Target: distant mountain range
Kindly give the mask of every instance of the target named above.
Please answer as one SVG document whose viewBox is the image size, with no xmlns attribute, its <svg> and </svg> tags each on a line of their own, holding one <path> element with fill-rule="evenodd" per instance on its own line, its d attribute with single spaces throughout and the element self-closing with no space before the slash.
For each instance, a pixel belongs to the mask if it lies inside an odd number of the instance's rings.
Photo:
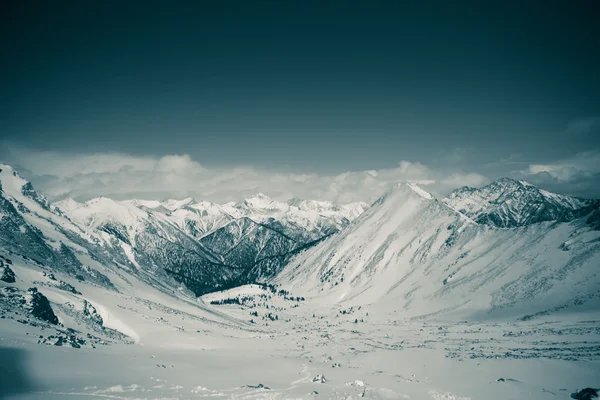
<svg viewBox="0 0 600 400">
<path fill-rule="evenodd" d="M 291 255 L 340 230 L 368 208 L 366 202 L 340 205 L 330 202 L 293 199 L 288 202 L 278 202 L 260 193 L 240 202 L 221 205 L 205 201 L 197 202 L 193 199 L 156 201 L 137 200 L 117 201 L 103 197 L 80 203 L 70 199 L 51 204 L 8 165 L 0 165 L 2 213 L 11 217 L 0 221 L 0 236 L 11 249 L 37 260 L 65 265 L 67 255 L 74 264 L 78 258 L 70 254 L 82 248 L 108 264 L 141 271 L 145 273 L 159 271 L 184 284 L 197 295 L 221 288 L 270 278 L 279 272 Z M 61 249 L 66 255 L 62 257 L 54 250 Z"/>
<path fill-rule="evenodd" d="M 70 199 L 51 204 L 10 166 L 0 164 L 0 245 L 4 251 L 109 289 L 114 287 L 108 275 L 126 279 L 129 273 L 165 291 L 187 290 L 196 295 L 253 282 L 275 283 L 333 301 L 375 302 L 384 300 L 392 306 L 420 315 L 469 309 L 473 312 L 509 312 L 518 308 L 521 313 L 552 312 L 572 307 L 600 307 L 598 267 L 600 260 L 600 202 L 550 193 L 525 182 L 504 178 L 479 189 L 464 187 L 439 200 L 414 183 L 400 183 L 370 206 L 364 203 L 340 205 L 333 202 L 295 199 L 285 202 L 276 201 L 261 193 L 236 203 L 219 204 L 191 199 L 158 201 L 138 200 L 117 201 L 103 197 L 80 203 Z"/>
<path fill-rule="evenodd" d="M 478 223 L 507 228 L 529 225 L 541 222 L 552 221 L 567 222 L 585 216 L 598 209 L 600 201 L 566 196 L 548 192 L 526 182 L 518 181 L 508 178 L 503 178 L 479 189 L 467 187 L 455 190 L 443 200 L 445 204 L 471 218 Z"/>
</svg>

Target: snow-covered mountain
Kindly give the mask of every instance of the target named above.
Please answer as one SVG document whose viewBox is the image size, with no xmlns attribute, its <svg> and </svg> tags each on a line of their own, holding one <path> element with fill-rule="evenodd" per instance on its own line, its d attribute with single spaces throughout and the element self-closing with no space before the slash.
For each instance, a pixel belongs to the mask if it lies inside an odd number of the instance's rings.
<svg viewBox="0 0 600 400">
<path fill-rule="evenodd" d="M 518 181 L 508 178 L 503 178 L 479 189 L 466 187 L 455 190 L 443 200 L 447 205 L 480 223 L 507 228 L 522 226 L 547 221 L 557 221 L 564 222 L 573 220 L 589 214 L 600 206 L 600 201 L 566 196 L 548 192 L 526 182 Z"/>
<path fill-rule="evenodd" d="M 220 205 L 206 201 L 197 202 L 193 199 L 156 201 L 137 200 L 117 201 L 107 198 L 98 198 L 82 203 L 69 199 L 58 202 L 54 205 L 56 211 L 84 229 L 106 234 L 119 243 L 132 263 L 144 270 L 147 263 L 157 266 L 198 294 L 224 287 L 267 279 L 280 271 L 293 253 L 342 229 L 367 208 L 366 203 L 356 203 L 340 206 L 330 202 L 296 201 L 297 205 L 275 201 L 261 193 L 238 203 Z"/>
<path fill-rule="evenodd" d="M 481 316 L 485 313 L 510 314 L 522 317 L 566 309 L 585 309 L 600 310 L 600 303 L 598 266 L 600 262 L 600 233 L 586 224 L 586 215 L 569 222 L 531 222 L 540 216 L 526 214 L 540 208 L 517 207 L 521 214 L 513 218 L 521 224 L 528 220 L 530 225 L 504 229 L 477 222 L 435 198 L 414 184 L 400 184 L 377 201 L 348 228 L 293 258 L 276 280 L 286 288 L 322 298 L 324 302 L 344 302 L 348 304 L 379 304 L 410 315 L 437 314 L 441 316 L 456 313 Z M 561 201 L 574 207 L 582 204 L 558 196 Z M 540 191 L 517 182 L 526 193 Z M 511 183 L 504 179 L 490 188 Z"/>
<path fill-rule="evenodd" d="M 441 201 L 414 184 L 400 184 L 368 208 L 364 202 L 341 206 L 330 202 L 293 199 L 287 202 L 279 202 L 260 194 L 237 203 L 218 204 L 190 199 L 160 201 L 95 199 L 83 203 L 67 200 L 52 205 L 10 167 L 2 164 L 0 175 L 0 238 L 4 249 L 60 271 L 110 288 L 112 276 L 127 272 L 154 286 L 172 291 L 180 282 L 197 295 L 250 282 L 276 282 L 328 301 L 391 304 L 415 315 L 455 310 L 459 312 L 516 312 L 521 316 L 572 308 L 598 307 L 596 266 L 600 264 L 600 232 L 593 230 L 598 224 L 598 201 L 573 198 L 549 193 L 526 183 L 503 179 L 480 189 L 462 188 Z"/>
<path fill-rule="evenodd" d="M 70 221 L 55 213 L 53 208 L 44 197 L 35 192 L 31 184 L 19 176 L 10 166 L 0 164 L 0 242 L 3 248 L 32 260 L 37 263 L 68 271 L 74 275 L 78 275 L 106 284 L 110 284 L 102 273 L 91 269 L 83 265 L 74 253 L 89 254 L 87 247 L 99 244 L 101 240 L 98 236 L 84 231 Z"/>
<path fill-rule="evenodd" d="M 113 220 L 101 221 L 81 212 L 80 204 L 72 201 L 67 201 L 60 204 L 68 211 L 80 210 L 76 218 L 86 219 L 88 225 L 78 224 L 68 217 L 65 212 L 51 204 L 11 167 L 0 163 L 0 241 L 2 249 L 13 255 L 17 255 L 40 266 L 109 288 L 113 287 L 111 280 L 123 272 L 130 273 L 158 288 L 172 288 L 178 285 L 176 281 L 170 278 L 159 259 L 154 259 L 143 252 L 143 246 L 136 249 L 131 246 L 132 229 L 128 230 Z M 121 211 L 121 217 L 133 220 L 141 217 L 136 210 L 130 208 L 120 209 L 109 199 L 98 199 L 97 202 Z M 166 243 L 160 243 L 161 252 L 171 256 L 190 252 L 186 249 L 175 251 Z M 143 245 L 145 241 L 140 239 L 139 244 Z"/>
</svg>

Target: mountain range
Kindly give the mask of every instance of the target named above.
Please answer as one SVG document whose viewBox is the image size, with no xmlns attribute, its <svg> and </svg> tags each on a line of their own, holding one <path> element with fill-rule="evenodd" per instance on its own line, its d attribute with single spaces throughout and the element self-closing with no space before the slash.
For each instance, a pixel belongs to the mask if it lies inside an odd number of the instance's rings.
<svg viewBox="0 0 600 400">
<path fill-rule="evenodd" d="M 364 304 L 379 303 L 405 315 L 448 317 L 455 313 L 461 316 L 507 315 L 525 318 L 567 310 L 600 310 L 600 270 L 600 234 L 595 223 L 599 202 L 551 194 L 526 183 L 504 178 L 481 189 L 462 188 L 440 201 L 413 183 L 399 184 L 376 202 L 349 227 L 292 260 L 275 281 L 291 289 L 305 291 L 307 296 L 322 297 L 324 301 Z"/>
<path fill-rule="evenodd" d="M 137 199 L 122 201 L 101 197 L 81 203 L 68 198 L 52 205 L 10 166 L 0 165 L 0 239 L 3 249 L 33 262 L 109 289 L 113 286 L 109 277 L 116 274 L 126 280 L 129 273 L 164 291 L 180 290 L 195 296 L 249 283 L 272 283 L 332 302 L 382 303 L 414 315 L 462 313 L 516 313 L 522 317 L 574 308 L 600 308 L 597 267 L 600 263 L 600 202 L 550 193 L 525 182 L 504 178 L 478 189 L 464 186 L 439 200 L 414 183 L 399 183 L 373 204 L 355 203 L 340 205 L 332 202 L 294 199 L 282 203 L 260 193 L 242 201 L 219 204 L 191 199 L 158 201 Z"/>
<path fill-rule="evenodd" d="M 205 201 L 197 202 L 192 199 L 156 201 L 135 200 L 117 201 L 104 197 L 96 198 L 81 204 L 69 198 L 52 205 L 10 166 L 0 165 L 1 203 L 0 237 L 8 250 L 27 256 L 34 260 L 61 268 L 71 264 L 77 273 L 82 268 L 75 253 L 89 255 L 103 265 L 115 266 L 149 278 L 182 283 L 196 295 L 226 287 L 267 279 L 277 274 L 291 255 L 344 228 L 369 206 L 365 203 L 340 205 L 330 202 L 292 199 L 288 202 L 278 202 L 260 193 L 240 202 L 221 205 Z"/>
</svg>

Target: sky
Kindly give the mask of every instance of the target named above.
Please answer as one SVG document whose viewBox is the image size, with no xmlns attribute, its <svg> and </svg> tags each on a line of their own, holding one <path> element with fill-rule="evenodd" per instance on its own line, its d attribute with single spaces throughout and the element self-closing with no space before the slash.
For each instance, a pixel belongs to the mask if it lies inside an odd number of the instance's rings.
<svg viewBox="0 0 600 400">
<path fill-rule="evenodd" d="M 158 198 L 191 196 L 219 201 L 235 200 L 257 190 L 278 197 L 315 197 L 339 201 L 372 200 L 388 183 L 409 178 L 426 182 L 433 192 L 442 194 L 455 187 L 482 185 L 506 175 L 561 193 L 600 199 L 600 26 L 596 1 L 455 1 L 272 1 L 162 1 L 44 2 L 10 0 L 1 6 L 0 44 L 3 56 L 0 105 L 0 161 L 12 164 L 52 199 L 72 197 L 82 200 L 101 195 L 119 198 Z"/>
</svg>

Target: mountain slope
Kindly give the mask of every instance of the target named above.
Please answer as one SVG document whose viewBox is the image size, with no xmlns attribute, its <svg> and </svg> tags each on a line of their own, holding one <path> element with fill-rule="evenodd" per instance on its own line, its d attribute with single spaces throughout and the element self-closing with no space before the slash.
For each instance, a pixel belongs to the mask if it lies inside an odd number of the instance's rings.
<svg viewBox="0 0 600 400">
<path fill-rule="evenodd" d="M 201 294 L 218 288 L 237 275 L 236 268 L 223 264 L 221 260 L 176 225 L 166 214 L 137 207 L 130 202 L 118 202 L 108 198 L 95 198 L 74 208 L 69 201 L 70 210 L 67 214 L 76 223 L 91 230 L 105 233 L 117 239 L 126 251 L 131 262 L 142 269 L 155 271 L 160 268 L 185 285 L 196 294 Z M 62 203 L 58 203 L 59 209 Z"/>
<path fill-rule="evenodd" d="M 436 314 L 446 316 L 453 312 L 465 316 L 482 316 L 491 313 L 522 316 L 567 309 L 585 309 L 600 310 L 600 297 L 597 290 L 600 279 L 596 268 L 600 263 L 600 232 L 591 230 L 582 218 L 569 223 L 547 222 L 510 229 L 500 229 L 475 222 L 412 185 L 404 183 L 385 195 L 345 230 L 295 257 L 276 279 L 285 287 L 319 297 L 328 302 L 346 302 L 356 304 L 376 303 L 381 307 L 401 310 L 406 315 Z"/>
<path fill-rule="evenodd" d="M 190 198 L 182 200 L 149 201 L 139 200 L 117 201 L 107 198 L 96 198 L 81 204 L 69 199 L 55 204 L 57 212 L 69 218 L 84 229 L 99 233 L 105 238 L 115 241 L 136 268 L 154 273 L 158 270 L 164 271 L 199 295 L 225 287 L 268 279 L 281 270 L 293 252 L 313 242 L 340 230 L 367 207 L 363 202 L 342 206 L 329 202 L 299 201 L 294 205 L 274 201 L 262 193 L 238 203 L 221 205 L 205 201 L 197 202 Z M 262 267 L 265 263 L 269 263 L 269 267 Z"/>
<path fill-rule="evenodd" d="M 523 181 L 518 181 L 507 178 L 503 178 L 479 189 L 465 187 L 455 190 L 443 200 L 445 204 L 475 220 L 479 223 L 500 227 L 508 228 L 527 225 L 547 221 L 559 221 L 564 222 L 573 220 L 589 214 L 600 206 L 600 201 L 559 195 L 545 191 Z"/>
<path fill-rule="evenodd" d="M 8 165 L 0 164 L 0 242 L 5 250 L 27 258 L 40 265 L 46 265 L 74 276 L 89 280 L 106 287 L 113 287 L 110 281 L 104 274 L 106 268 L 99 268 L 98 261 L 103 260 L 105 255 L 102 247 L 107 244 L 100 236 L 83 230 L 64 217 L 56 213 L 54 209 L 44 197 L 35 192 L 31 184 L 22 178 Z M 96 269 L 89 265 L 95 264 Z"/>
</svg>

